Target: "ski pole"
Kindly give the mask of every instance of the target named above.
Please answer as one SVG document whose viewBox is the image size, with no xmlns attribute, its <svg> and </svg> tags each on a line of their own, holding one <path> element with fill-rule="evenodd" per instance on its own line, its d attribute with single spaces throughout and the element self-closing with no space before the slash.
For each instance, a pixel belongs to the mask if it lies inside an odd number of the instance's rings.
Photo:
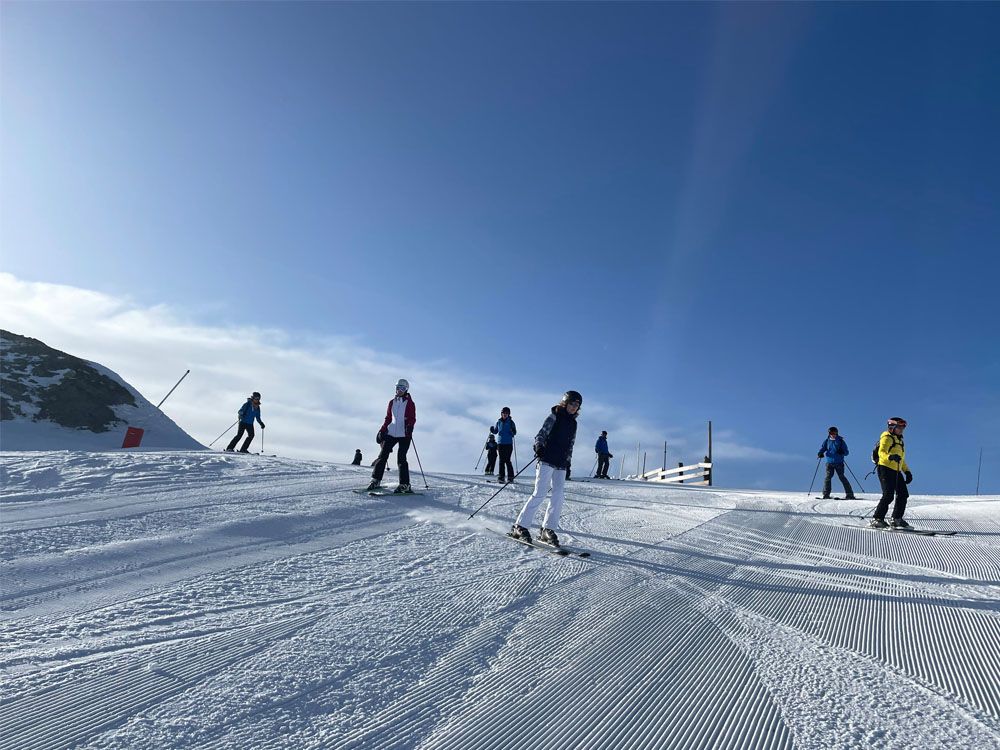
<svg viewBox="0 0 1000 750">
<path fill-rule="evenodd" d="M 508 484 L 504 484 L 490 496 L 488 500 L 468 517 L 470 519 L 489 504 L 494 498 L 508 486 Z M 519 471 L 514 476 L 509 484 L 513 483 L 513 478 L 515 478 L 527 468 L 537 461 L 537 458 L 535 458 Z"/>
<path fill-rule="evenodd" d="M 862 492 L 866 492 L 865 491 L 861 482 L 856 476 L 853 471 L 845 459 L 845 464 L 850 472 L 852 477 L 858 484 Z"/>
<path fill-rule="evenodd" d="M 427 484 L 426 477 L 422 468 L 422 465 L 420 461 L 419 454 L 415 445 L 415 441 L 411 437 L 411 443 L 418 461 L 418 466 L 420 470 L 425 486 L 425 488 L 429 488 L 429 485 Z"/>
<path fill-rule="evenodd" d="M 486 447 L 484 443 L 484 446 L 480 456 L 478 460 L 474 470 L 478 470 L 478 467 L 481 461 L 483 456 L 485 453 Z"/>
<path fill-rule="evenodd" d="M 231 429 L 239 422 L 239 418 L 238 420 L 228 427 L 227 426 L 226 430 L 210 443 L 208 447 L 210 447 L 227 433 Z"/>
<path fill-rule="evenodd" d="M 813 478 L 810 484 L 809 490 L 807 491 L 807 495 L 811 495 L 812 488 L 816 478 L 822 457 L 819 457 L 817 461 L 816 469 L 814 472 Z"/>
<path fill-rule="evenodd" d="M 517 470 L 518 463 L 516 449 L 516 437 L 512 437 L 512 443 L 514 455 L 514 460 L 515 470 Z"/>
<path fill-rule="evenodd" d="M 595 463 L 591 473 L 593 475 L 596 470 L 597 466 L 597 463 L 599 459 L 595 459 Z"/>
</svg>

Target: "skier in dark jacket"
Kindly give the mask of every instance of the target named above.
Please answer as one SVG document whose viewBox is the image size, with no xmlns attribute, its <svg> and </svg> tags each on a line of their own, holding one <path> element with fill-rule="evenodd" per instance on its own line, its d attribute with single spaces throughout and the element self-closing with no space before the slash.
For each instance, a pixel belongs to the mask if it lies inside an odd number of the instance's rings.
<svg viewBox="0 0 1000 750">
<path fill-rule="evenodd" d="M 236 444 L 244 433 L 248 434 L 239 452 L 244 453 L 249 453 L 248 448 L 255 435 L 254 424 L 255 418 L 261 428 L 265 429 L 265 425 L 260 418 L 260 404 L 261 396 L 259 392 L 253 392 L 252 394 L 238 411 L 239 425 L 237 433 L 225 450 L 229 452 L 233 452 Z"/>
<path fill-rule="evenodd" d="M 823 442 L 817 455 L 818 458 L 826 457 L 827 464 L 822 496 L 824 500 L 830 498 L 833 473 L 836 473 L 845 490 L 845 499 L 851 500 L 856 499 L 851 485 L 845 475 L 845 456 L 850 454 L 845 440 L 840 435 L 837 427 L 831 426 L 828 431 L 828 438 Z"/>
<path fill-rule="evenodd" d="M 361 466 L 363 459 L 362 453 L 360 449 L 356 449 L 356 454 L 355 452 L 354 458 L 351 465 Z"/>
<path fill-rule="evenodd" d="M 595 474 L 595 478 L 600 478 L 609 479 L 608 473 L 610 461 L 613 456 L 609 451 L 607 439 L 607 431 L 602 431 L 595 445 L 595 451 L 598 457 L 597 470 Z"/>
<path fill-rule="evenodd" d="M 501 411 L 500 417 L 495 426 L 490 428 L 490 432 L 497 436 L 498 449 L 500 461 L 498 483 L 512 482 L 515 474 L 511 459 L 516 431 L 516 426 L 511 417 L 511 408 L 504 406 Z"/>
<path fill-rule="evenodd" d="M 487 455 L 487 463 L 484 471 L 485 475 L 493 475 L 496 463 L 498 452 L 498 445 L 492 432 L 491 432 L 488 437 L 485 447 Z"/>
<path fill-rule="evenodd" d="M 409 385 L 405 379 L 400 379 L 396 385 L 396 396 L 388 402 L 385 419 L 376 437 L 376 442 L 382 446 L 373 470 L 372 480 L 367 489 L 370 491 L 379 489 L 389 456 L 393 448 L 398 445 L 397 456 L 397 464 L 399 472 L 399 484 L 393 491 L 398 494 L 412 494 L 406 455 L 411 443 L 416 419 L 415 405 L 408 391 Z"/>
<path fill-rule="evenodd" d="M 530 542 L 531 536 L 527 526 L 531 524 L 539 507 L 551 487 L 551 493 L 540 531 L 539 540 L 558 547 L 559 541 L 555 530 L 558 526 L 564 497 L 564 481 L 570 468 L 577 427 L 577 416 L 582 405 L 582 395 L 572 390 L 565 393 L 560 403 L 552 408 L 541 429 L 535 437 L 534 452 L 538 460 L 534 488 L 512 527 L 510 535 Z"/>
</svg>

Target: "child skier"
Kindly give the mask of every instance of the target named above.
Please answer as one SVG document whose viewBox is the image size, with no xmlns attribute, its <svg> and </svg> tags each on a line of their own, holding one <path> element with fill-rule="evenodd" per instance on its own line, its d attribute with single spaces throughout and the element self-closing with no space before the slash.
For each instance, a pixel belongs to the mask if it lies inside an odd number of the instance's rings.
<svg viewBox="0 0 1000 750">
<path fill-rule="evenodd" d="M 559 541 L 555 530 L 559 525 L 559 520 L 564 497 L 564 484 L 571 462 L 577 427 L 577 416 L 582 405 L 582 397 L 580 393 L 570 390 L 563 395 L 560 403 L 552 408 L 541 429 L 535 437 L 534 448 L 535 455 L 538 459 L 534 489 L 512 527 L 511 536 L 532 542 L 527 526 L 531 524 L 542 501 L 551 487 L 551 494 L 540 531 L 539 541 L 558 547 Z"/>
<path fill-rule="evenodd" d="M 500 462 L 498 482 L 502 484 L 508 482 L 513 482 L 515 472 L 511 460 L 514 438 L 516 434 L 516 426 L 511 417 L 511 408 L 504 406 L 501 411 L 500 417 L 495 426 L 490 428 L 490 432 L 497 436 L 498 449 Z"/>
<path fill-rule="evenodd" d="M 254 391 L 238 411 L 239 421 L 238 432 L 226 448 L 226 452 L 234 452 L 235 446 L 244 433 L 248 434 L 238 453 L 249 453 L 248 448 L 255 435 L 254 424 L 255 418 L 261 428 L 265 429 L 265 425 L 260 418 L 260 408 L 261 394 Z"/>
<path fill-rule="evenodd" d="M 890 525 L 895 528 L 907 529 L 911 527 L 903 518 L 909 493 L 907 486 L 912 480 L 912 475 L 905 460 L 905 450 L 902 435 L 908 423 L 903 418 L 893 417 L 888 420 L 886 431 L 882 433 L 877 449 L 878 464 L 877 473 L 882 489 L 882 496 L 876 508 L 870 525 L 875 528 L 884 528 Z M 886 524 L 885 517 L 889 504 L 894 502 L 891 524 Z"/>
<path fill-rule="evenodd" d="M 487 454 L 487 462 L 484 474 L 493 476 L 498 452 L 498 446 L 496 441 L 492 432 L 488 436 L 488 437 L 485 447 Z"/>
<path fill-rule="evenodd" d="M 818 458 L 826 457 L 827 464 L 822 496 L 823 500 L 830 498 L 833 474 L 836 473 L 845 490 L 845 499 L 850 500 L 856 499 L 851 486 L 845 475 L 845 456 L 850 454 L 845 440 L 840 435 L 837 427 L 831 426 L 828 431 L 828 438 L 823 442 L 817 455 Z"/>
<path fill-rule="evenodd" d="M 400 379 L 396 385 L 396 396 L 388 402 L 385 420 L 376 437 L 376 442 L 381 445 L 381 450 L 373 469 L 372 480 L 367 489 L 371 491 L 379 489 L 389 455 L 397 444 L 397 464 L 399 472 L 399 483 L 394 492 L 398 494 L 412 493 L 406 457 L 411 441 L 416 419 L 415 405 L 408 391 L 409 385 L 405 379 Z"/>
</svg>

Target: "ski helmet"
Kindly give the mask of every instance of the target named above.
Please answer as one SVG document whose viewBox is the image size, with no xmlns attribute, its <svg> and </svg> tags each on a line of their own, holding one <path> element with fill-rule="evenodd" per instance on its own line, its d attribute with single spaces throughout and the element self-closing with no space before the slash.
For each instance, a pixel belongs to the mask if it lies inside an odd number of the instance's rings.
<svg viewBox="0 0 1000 750">
<path fill-rule="evenodd" d="M 396 385 L 396 390 L 401 390 L 408 393 L 409 385 L 408 380 L 400 378 Z"/>
<path fill-rule="evenodd" d="M 896 427 L 901 427 L 906 428 L 907 424 L 906 420 L 900 417 L 893 417 L 888 420 L 887 424 L 889 428 Z"/>
<path fill-rule="evenodd" d="M 607 432 L 606 430 L 605 430 L 601 432 L 601 435 L 606 437 L 608 433 Z"/>
<path fill-rule="evenodd" d="M 565 406 L 571 403 L 576 403 L 582 407 L 582 395 L 578 392 L 574 390 L 569 390 L 562 396 L 561 404 Z"/>
<path fill-rule="evenodd" d="M 501 414 L 506 414 L 510 415 L 511 411 L 509 407 L 506 406 L 501 409 Z"/>
<path fill-rule="evenodd" d="M 828 428 L 828 433 L 833 434 L 839 434 L 839 430 L 836 426 L 832 426 Z"/>
<path fill-rule="evenodd" d="M 252 399 L 256 400 L 260 400 L 262 395 L 258 392 L 253 392 L 251 396 Z"/>
</svg>

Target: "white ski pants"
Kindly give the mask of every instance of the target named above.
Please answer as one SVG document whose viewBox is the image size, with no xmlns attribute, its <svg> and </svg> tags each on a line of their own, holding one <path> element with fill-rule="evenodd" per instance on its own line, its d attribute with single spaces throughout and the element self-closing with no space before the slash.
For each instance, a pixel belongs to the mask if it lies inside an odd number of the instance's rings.
<svg viewBox="0 0 1000 750">
<path fill-rule="evenodd" d="M 564 487 L 566 471 L 539 461 L 536 466 L 536 475 L 533 493 L 528 499 L 517 518 L 516 525 L 529 528 L 539 507 L 551 487 L 551 495 L 542 524 L 543 528 L 557 530 L 564 498 Z"/>
</svg>

